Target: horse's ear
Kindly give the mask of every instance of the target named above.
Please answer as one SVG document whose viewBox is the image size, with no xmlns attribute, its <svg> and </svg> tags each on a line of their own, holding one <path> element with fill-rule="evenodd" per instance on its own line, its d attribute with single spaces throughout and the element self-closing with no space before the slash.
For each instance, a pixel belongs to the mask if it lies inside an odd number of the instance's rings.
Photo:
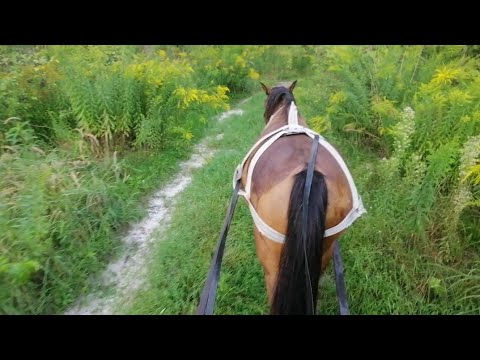
<svg viewBox="0 0 480 360">
<path fill-rule="evenodd" d="M 297 81 L 296 79 L 290 86 L 289 89 L 290 92 L 293 92 L 294 87 L 295 88 Z"/>
<path fill-rule="evenodd" d="M 260 83 L 265 92 L 267 96 L 270 94 L 270 88 L 266 86 L 266 85 L 261 82 Z"/>
</svg>

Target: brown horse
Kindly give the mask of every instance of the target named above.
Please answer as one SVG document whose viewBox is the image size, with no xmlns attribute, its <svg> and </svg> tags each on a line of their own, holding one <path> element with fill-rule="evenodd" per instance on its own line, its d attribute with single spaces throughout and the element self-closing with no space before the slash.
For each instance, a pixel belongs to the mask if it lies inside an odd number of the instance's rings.
<svg viewBox="0 0 480 360">
<path fill-rule="evenodd" d="M 309 200 L 307 225 L 303 223 L 301 217 L 307 165 L 312 145 L 312 138 L 300 129 L 309 129 L 303 117 L 297 113 L 293 93 L 296 81 L 288 87 L 280 86 L 270 88 L 261 83 L 266 95 L 264 118 L 266 125 L 259 140 L 237 170 L 237 178 L 241 177 L 242 194 L 248 200 L 255 223 L 254 231 L 257 255 L 264 270 L 268 298 L 272 314 L 307 314 L 309 289 L 314 313 L 317 302 L 318 284 L 321 275 L 331 260 L 334 244 L 349 225 L 365 211 L 350 174 L 336 151 L 322 137 L 319 145 Z M 267 135 L 290 124 L 294 130 L 279 137 L 255 160 L 256 155 L 272 136 Z M 305 225 L 307 229 L 307 237 L 305 248 L 302 242 L 302 229 Z M 270 230 L 264 229 L 258 223 L 263 221 Z M 333 228 L 332 235 L 327 236 L 326 230 Z M 253 168 L 248 181 L 249 169 L 253 162 Z M 290 117 L 295 118 L 296 124 L 291 124 Z M 305 261 L 308 263 L 306 272 Z"/>
</svg>

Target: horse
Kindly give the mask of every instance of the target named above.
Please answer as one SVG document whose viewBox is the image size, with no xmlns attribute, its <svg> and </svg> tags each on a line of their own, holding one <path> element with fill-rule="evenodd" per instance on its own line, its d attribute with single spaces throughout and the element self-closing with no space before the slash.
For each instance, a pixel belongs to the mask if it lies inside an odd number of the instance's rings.
<svg viewBox="0 0 480 360">
<path fill-rule="evenodd" d="M 260 83 L 267 96 L 264 105 L 264 116 L 265 126 L 258 140 L 237 168 L 233 180 L 241 181 L 239 194 L 247 200 L 254 222 L 254 236 L 257 256 L 263 270 L 271 315 L 300 314 L 314 314 L 317 306 L 319 280 L 331 260 L 334 245 L 355 219 L 366 212 L 349 171 L 340 155 L 323 137 L 319 136 L 318 152 L 316 156 L 308 204 L 308 218 L 305 223 L 302 219 L 303 199 L 309 158 L 312 146 L 312 136 L 319 135 L 309 128 L 303 116 L 299 113 L 293 93 L 297 80 L 289 86 L 280 85 L 272 88 Z M 306 242 L 302 242 L 302 232 L 306 230 Z"/>
</svg>

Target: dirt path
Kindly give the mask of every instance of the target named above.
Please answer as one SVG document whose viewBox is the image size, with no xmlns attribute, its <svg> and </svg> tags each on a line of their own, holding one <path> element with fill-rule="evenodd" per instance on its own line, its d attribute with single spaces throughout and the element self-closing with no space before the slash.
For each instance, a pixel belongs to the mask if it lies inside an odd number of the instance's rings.
<svg viewBox="0 0 480 360">
<path fill-rule="evenodd" d="M 195 146 L 190 159 L 180 164 L 180 170 L 174 177 L 169 184 L 157 191 L 150 200 L 148 204 L 148 215 L 140 222 L 132 226 L 130 231 L 122 239 L 125 249 L 121 258 L 109 264 L 106 270 L 98 280 L 99 290 L 79 299 L 74 306 L 64 314 L 69 315 L 86 315 L 115 314 L 118 308 L 125 306 L 133 299 L 134 295 L 144 284 L 147 272 L 150 250 L 153 243 L 162 239 L 161 233 L 168 227 L 176 197 L 188 186 L 192 179 L 192 171 L 202 167 L 216 152 L 208 146 L 212 138 L 208 136 Z M 234 115 L 242 115 L 244 110 L 234 109 L 218 115 L 217 121 L 222 122 Z M 239 106 L 249 100 L 249 98 L 242 101 Z M 217 138 L 224 135 L 218 134 Z"/>
</svg>

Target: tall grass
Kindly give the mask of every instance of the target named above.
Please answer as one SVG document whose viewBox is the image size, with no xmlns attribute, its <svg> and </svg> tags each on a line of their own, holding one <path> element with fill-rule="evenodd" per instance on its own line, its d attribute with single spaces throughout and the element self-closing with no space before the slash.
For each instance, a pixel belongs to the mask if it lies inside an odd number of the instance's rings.
<svg viewBox="0 0 480 360">
<path fill-rule="evenodd" d="M 100 270 L 119 247 L 119 233 L 141 215 L 142 198 L 172 175 L 179 160 L 185 157 L 209 126 L 211 116 L 229 107 L 229 102 L 257 90 L 259 80 L 269 83 L 300 78 L 295 94 L 299 107 L 311 126 L 333 141 L 349 161 L 369 212 L 343 239 L 349 285 L 356 313 L 479 313 L 478 294 L 480 174 L 480 104 L 479 57 L 474 46 L 262 46 L 94 46 L 0 47 L 0 279 L 0 313 L 56 313 L 66 308 L 79 294 L 90 289 L 89 276 Z M 246 275 L 255 284 L 233 290 L 223 282 L 224 304 L 235 302 L 234 308 L 220 307 L 222 313 L 262 312 L 260 291 L 259 268 L 252 268 L 252 272 L 231 272 L 235 289 Z M 206 174 L 218 185 L 233 158 L 221 158 Z M 236 130 L 246 134 L 241 143 L 247 148 L 256 124 L 253 118 Z M 231 266 L 253 254 L 251 245 L 239 244 Z M 189 312 L 193 307 L 195 291 L 171 312 Z M 325 313 L 336 311 L 328 291 L 323 299 Z M 180 242 L 165 253 L 172 259 L 184 251 Z M 208 256 L 199 257 L 204 263 L 195 265 L 195 272 L 207 265 Z M 182 294 L 165 293 L 173 304 Z M 218 227 L 203 226 L 202 237 Z M 180 232 L 171 237 L 190 244 Z M 261 114 L 261 101 L 249 111 Z M 199 289 L 200 274 L 189 286 Z M 171 285 L 162 282 L 161 291 L 171 291 Z M 242 306 L 245 296 L 257 302 Z M 167 261 L 156 270 L 172 269 Z M 237 140 L 219 146 L 239 146 Z M 207 218 L 210 207 L 201 210 Z M 334 290 L 328 280 L 325 288 Z"/>
<path fill-rule="evenodd" d="M 441 303 L 446 307 L 434 311 L 449 313 L 456 312 L 479 313 L 480 307 L 478 288 L 475 284 L 478 273 L 480 237 L 478 217 L 478 183 L 473 180 L 480 154 L 479 81 L 479 59 L 468 56 L 467 48 L 462 46 L 389 46 L 373 47 L 333 47 L 326 49 L 325 60 L 315 76 L 304 85 L 307 89 L 297 95 L 314 127 L 342 142 L 349 141 L 356 145 L 356 151 L 366 151 L 376 157 L 362 165 L 364 174 L 356 175 L 365 180 L 365 198 L 370 210 L 355 236 L 354 243 L 360 238 L 366 244 L 379 243 L 383 254 L 392 260 L 386 271 L 402 281 L 403 290 L 426 301 L 425 307 L 406 309 L 400 312 L 429 312 Z M 451 310 L 447 305 L 449 301 L 453 304 Z"/>
<path fill-rule="evenodd" d="M 119 247 L 119 236 L 129 223 L 140 216 L 143 197 L 173 174 L 180 159 L 184 158 L 209 125 L 212 115 L 229 108 L 229 100 L 249 93 L 260 76 L 259 71 L 265 57 L 281 50 L 273 47 L 213 46 L 24 46 L 20 47 L 2 46 L 0 52 L 0 223 L 0 313 L 55 313 L 63 310 L 80 294 L 91 288 L 89 277 L 99 271 Z"/>
</svg>

